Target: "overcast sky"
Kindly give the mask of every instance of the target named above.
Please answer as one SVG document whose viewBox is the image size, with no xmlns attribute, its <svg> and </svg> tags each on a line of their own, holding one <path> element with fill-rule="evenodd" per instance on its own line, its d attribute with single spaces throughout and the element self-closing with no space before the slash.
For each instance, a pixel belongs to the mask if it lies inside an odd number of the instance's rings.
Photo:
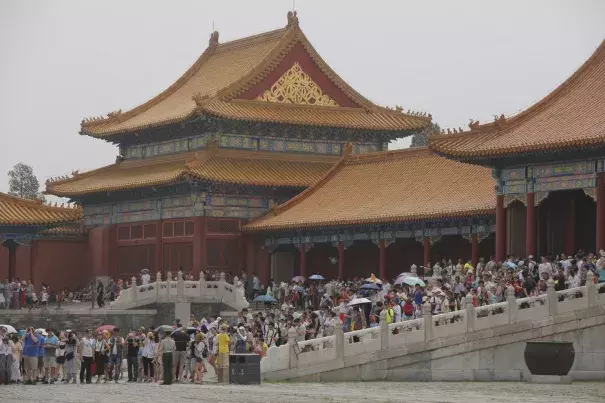
<svg viewBox="0 0 605 403">
<path fill-rule="evenodd" d="M 117 152 L 115 147 L 102 141 L 78 135 L 82 117 L 103 114 L 118 109 L 126 110 L 150 99 L 175 81 L 205 49 L 214 22 L 222 42 L 286 26 L 286 12 L 292 8 L 292 0 L 221 0 L 217 1 L 153 0 L 70 0 L 0 0 L 0 191 L 8 191 L 7 171 L 19 161 L 32 165 L 42 185 L 47 177 L 67 174 L 76 169 L 83 171 L 114 163 Z M 488 121 L 496 114 L 513 114 L 537 101 L 567 78 L 595 49 L 605 37 L 605 0 L 503 0 L 411 1 L 297 0 L 295 4 L 303 30 L 323 58 L 353 87 L 378 104 L 430 112 L 442 127 L 466 126 L 470 118 Z M 409 140 L 397 141 L 394 147 L 408 147 Z"/>
</svg>

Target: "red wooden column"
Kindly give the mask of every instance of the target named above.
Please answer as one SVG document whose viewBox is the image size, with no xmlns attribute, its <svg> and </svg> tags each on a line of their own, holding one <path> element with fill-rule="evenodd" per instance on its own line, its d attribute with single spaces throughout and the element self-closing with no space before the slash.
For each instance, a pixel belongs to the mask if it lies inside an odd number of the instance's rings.
<svg viewBox="0 0 605 403">
<path fill-rule="evenodd" d="M 476 234 L 472 234 L 471 237 L 471 259 L 473 267 L 476 267 L 478 260 L 478 252 L 479 254 L 478 247 L 478 235 Z"/>
<path fill-rule="evenodd" d="M 605 173 L 602 172 L 597 175 L 596 192 L 597 197 L 596 204 L 596 252 L 600 251 L 601 249 L 605 249 L 605 179 L 604 177 Z"/>
<path fill-rule="evenodd" d="M 379 243 L 379 278 L 382 279 L 386 278 L 386 244 L 385 240 L 380 240 Z"/>
<path fill-rule="evenodd" d="M 504 207 L 504 195 L 497 195 L 496 200 L 496 261 L 503 261 L 505 257 L 506 251 L 506 211 Z"/>
<path fill-rule="evenodd" d="M 12 280 L 16 276 L 17 260 L 17 248 L 20 246 L 15 242 L 11 240 L 5 242 L 4 246 L 8 249 L 9 254 L 8 265 L 8 278 Z"/>
<path fill-rule="evenodd" d="M 535 193 L 531 192 L 526 194 L 527 207 L 526 210 L 526 257 L 531 255 L 536 256 L 537 252 L 537 246 L 536 216 L 535 197 Z"/>
<path fill-rule="evenodd" d="M 307 278 L 307 265 L 306 246 L 307 245 L 303 244 L 298 247 L 300 254 L 300 276 Z"/>
<path fill-rule="evenodd" d="M 162 230 L 163 230 L 162 221 L 158 220 L 156 223 L 156 244 L 155 249 L 156 255 L 156 271 L 164 273 L 163 260 L 163 248 L 162 239 L 163 235 Z M 154 275 L 157 273 L 153 273 Z"/>
<path fill-rule="evenodd" d="M 251 236 L 245 237 L 246 253 L 246 257 L 245 266 L 246 272 L 250 277 L 255 272 L 256 250 L 255 239 Z"/>
<path fill-rule="evenodd" d="M 565 236 L 565 246 L 566 254 L 571 255 L 575 253 L 575 204 L 573 199 L 571 199 L 568 204 L 567 219 L 566 223 Z"/>
<path fill-rule="evenodd" d="M 205 240 L 203 230 L 204 232 L 204 226 L 203 217 L 194 217 L 194 226 L 193 249 L 193 264 L 192 273 L 195 280 L 199 279 L 200 272 L 204 270 L 202 268 L 203 264 L 203 244 Z"/>
<path fill-rule="evenodd" d="M 423 249 L 424 265 L 425 267 L 429 264 L 430 260 L 430 238 L 428 237 L 424 237 L 423 242 Z"/>
<path fill-rule="evenodd" d="M 338 275 L 341 280 L 344 280 L 344 276 L 345 248 L 344 241 L 340 241 L 338 245 Z"/>
</svg>

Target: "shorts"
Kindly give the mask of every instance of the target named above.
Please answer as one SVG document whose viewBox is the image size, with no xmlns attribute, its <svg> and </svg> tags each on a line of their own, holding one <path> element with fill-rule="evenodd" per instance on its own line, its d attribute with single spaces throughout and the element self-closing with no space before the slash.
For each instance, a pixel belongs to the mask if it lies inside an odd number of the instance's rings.
<svg viewBox="0 0 605 403">
<path fill-rule="evenodd" d="M 119 367 L 122 363 L 122 359 L 120 356 L 116 355 L 113 355 L 110 357 L 109 364 L 114 365 L 118 365 Z"/>
<path fill-rule="evenodd" d="M 26 370 L 37 370 L 38 364 L 38 357 L 24 356 L 23 358 L 25 371 Z"/>
<path fill-rule="evenodd" d="M 52 368 L 56 366 L 56 358 L 53 356 L 47 356 L 43 357 L 43 364 L 44 368 Z"/>
</svg>

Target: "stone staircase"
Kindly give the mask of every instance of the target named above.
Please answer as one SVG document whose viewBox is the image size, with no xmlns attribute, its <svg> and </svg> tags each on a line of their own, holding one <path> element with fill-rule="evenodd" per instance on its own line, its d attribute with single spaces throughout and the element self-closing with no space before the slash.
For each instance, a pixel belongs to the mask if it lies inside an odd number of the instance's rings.
<svg viewBox="0 0 605 403">
<path fill-rule="evenodd" d="M 594 284 L 592 273 L 588 273 L 586 286 L 555 292 L 553 280 L 549 280 L 546 294 L 535 297 L 516 299 L 512 287 L 507 290 L 507 301 L 501 303 L 475 308 L 469 298 L 464 310 L 431 316 L 429 305 L 423 306 L 423 318 L 387 325 L 383 313 L 379 327 L 344 333 L 341 324 L 337 325 L 333 336 L 295 343 L 295 329 L 289 329 L 289 344 L 270 348 L 260 363 L 263 380 L 332 381 L 389 380 L 439 381 L 449 380 L 520 381 L 530 377 L 523 356 L 526 340 L 545 340 L 573 341 L 576 353 L 576 360 L 570 374 L 573 379 L 592 380 L 605 380 L 605 291 L 605 284 Z"/>
<path fill-rule="evenodd" d="M 235 311 L 239 311 L 249 306 L 243 291 L 225 281 L 225 276 L 222 272 L 218 281 L 205 281 L 203 272 L 201 272 L 199 281 L 191 281 L 180 278 L 174 281 L 171 272 L 167 272 L 167 276 L 164 281 L 159 271 L 156 277 L 156 281 L 150 284 L 135 286 L 122 291 L 116 300 L 112 302 L 111 309 L 117 309 L 121 310 L 132 309 L 154 304 L 163 303 L 223 303 Z M 132 282 L 136 285 L 136 280 L 133 276 Z"/>
</svg>

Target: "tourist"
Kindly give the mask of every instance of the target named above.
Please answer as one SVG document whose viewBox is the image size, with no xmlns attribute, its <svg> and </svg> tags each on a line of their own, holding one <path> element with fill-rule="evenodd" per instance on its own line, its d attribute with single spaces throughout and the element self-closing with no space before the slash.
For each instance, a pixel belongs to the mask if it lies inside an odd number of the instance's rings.
<svg viewBox="0 0 605 403">
<path fill-rule="evenodd" d="M 151 382 L 154 377 L 154 367 L 153 362 L 155 357 L 156 345 L 153 332 L 149 332 L 145 337 L 143 341 L 142 353 L 143 373 L 144 378 L 144 382 Z"/>
<path fill-rule="evenodd" d="M 203 333 L 197 333 L 195 336 L 195 341 L 193 344 L 193 359 L 195 363 L 195 371 L 194 375 L 191 380 L 191 384 L 196 382 L 202 385 L 203 381 L 203 375 L 205 370 L 205 365 L 204 360 L 208 355 L 208 347 L 204 339 Z"/>
<path fill-rule="evenodd" d="M 96 374 L 97 378 L 96 383 L 100 383 L 101 377 L 105 375 L 105 360 L 107 355 L 110 351 L 110 346 L 104 338 L 102 332 L 98 332 L 94 348 L 94 361 L 96 365 Z"/>
<path fill-rule="evenodd" d="M 80 350 L 79 348 L 81 365 L 80 374 L 80 382 L 82 385 L 85 381 L 87 385 L 90 384 L 92 378 L 91 369 L 94 357 L 94 346 L 95 342 L 92 336 L 92 329 L 88 329 L 83 337 L 80 341 Z"/>
<path fill-rule="evenodd" d="M 8 385 L 11 381 L 13 368 L 13 355 L 12 351 L 13 347 L 13 342 L 9 337 L 6 331 L 6 327 L 0 327 L 0 384 Z"/>
<path fill-rule="evenodd" d="M 187 347 L 189 343 L 190 339 L 189 335 L 186 333 L 180 325 L 180 321 L 177 321 L 178 328 L 173 332 L 171 337 L 175 342 L 175 350 L 173 362 L 174 382 L 178 382 L 183 376 L 183 371 L 186 364 L 187 358 Z"/>
<path fill-rule="evenodd" d="M 75 385 L 76 381 L 76 369 L 77 359 L 76 361 L 77 346 L 78 342 L 76 333 L 70 330 L 66 330 L 67 336 L 66 342 L 65 357 L 65 364 L 66 376 L 65 383 L 69 383 L 71 380 Z"/>
<path fill-rule="evenodd" d="M 56 351 L 59 346 L 59 341 L 52 329 L 46 329 L 47 335 L 45 340 L 44 347 L 44 361 L 43 365 L 44 369 L 44 376 L 41 381 L 49 384 L 54 383 L 57 376 L 56 372 Z"/>
<path fill-rule="evenodd" d="M 128 382 L 137 382 L 139 369 L 138 357 L 139 355 L 139 343 L 134 334 L 130 333 L 127 337 L 127 358 L 128 378 Z M 119 357 L 119 363 L 121 368 L 122 358 L 121 360 L 122 355 L 120 353 Z M 115 376 L 116 383 L 117 383 L 118 375 L 117 372 Z M 113 363 L 113 357 L 112 359 L 112 365 Z"/>
<path fill-rule="evenodd" d="M 176 350 L 176 346 L 174 340 L 168 335 L 164 332 L 161 342 L 159 343 L 160 347 L 160 352 L 162 359 L 162 365 L 163 381 L 160 385 L 171 385 L 173 377 L 173 356 Z"/>
<path fill-rule="evenodd" d="M 42 338 L 39 333 L 34 332 L 34 327 L 29 327 L 26 333 L 24 340 L 23 356 L 26 373 L 26 377 L 25 384 L 35 384 L 37 379 L 38 361 L 38 352 Z"/>
</svg>

